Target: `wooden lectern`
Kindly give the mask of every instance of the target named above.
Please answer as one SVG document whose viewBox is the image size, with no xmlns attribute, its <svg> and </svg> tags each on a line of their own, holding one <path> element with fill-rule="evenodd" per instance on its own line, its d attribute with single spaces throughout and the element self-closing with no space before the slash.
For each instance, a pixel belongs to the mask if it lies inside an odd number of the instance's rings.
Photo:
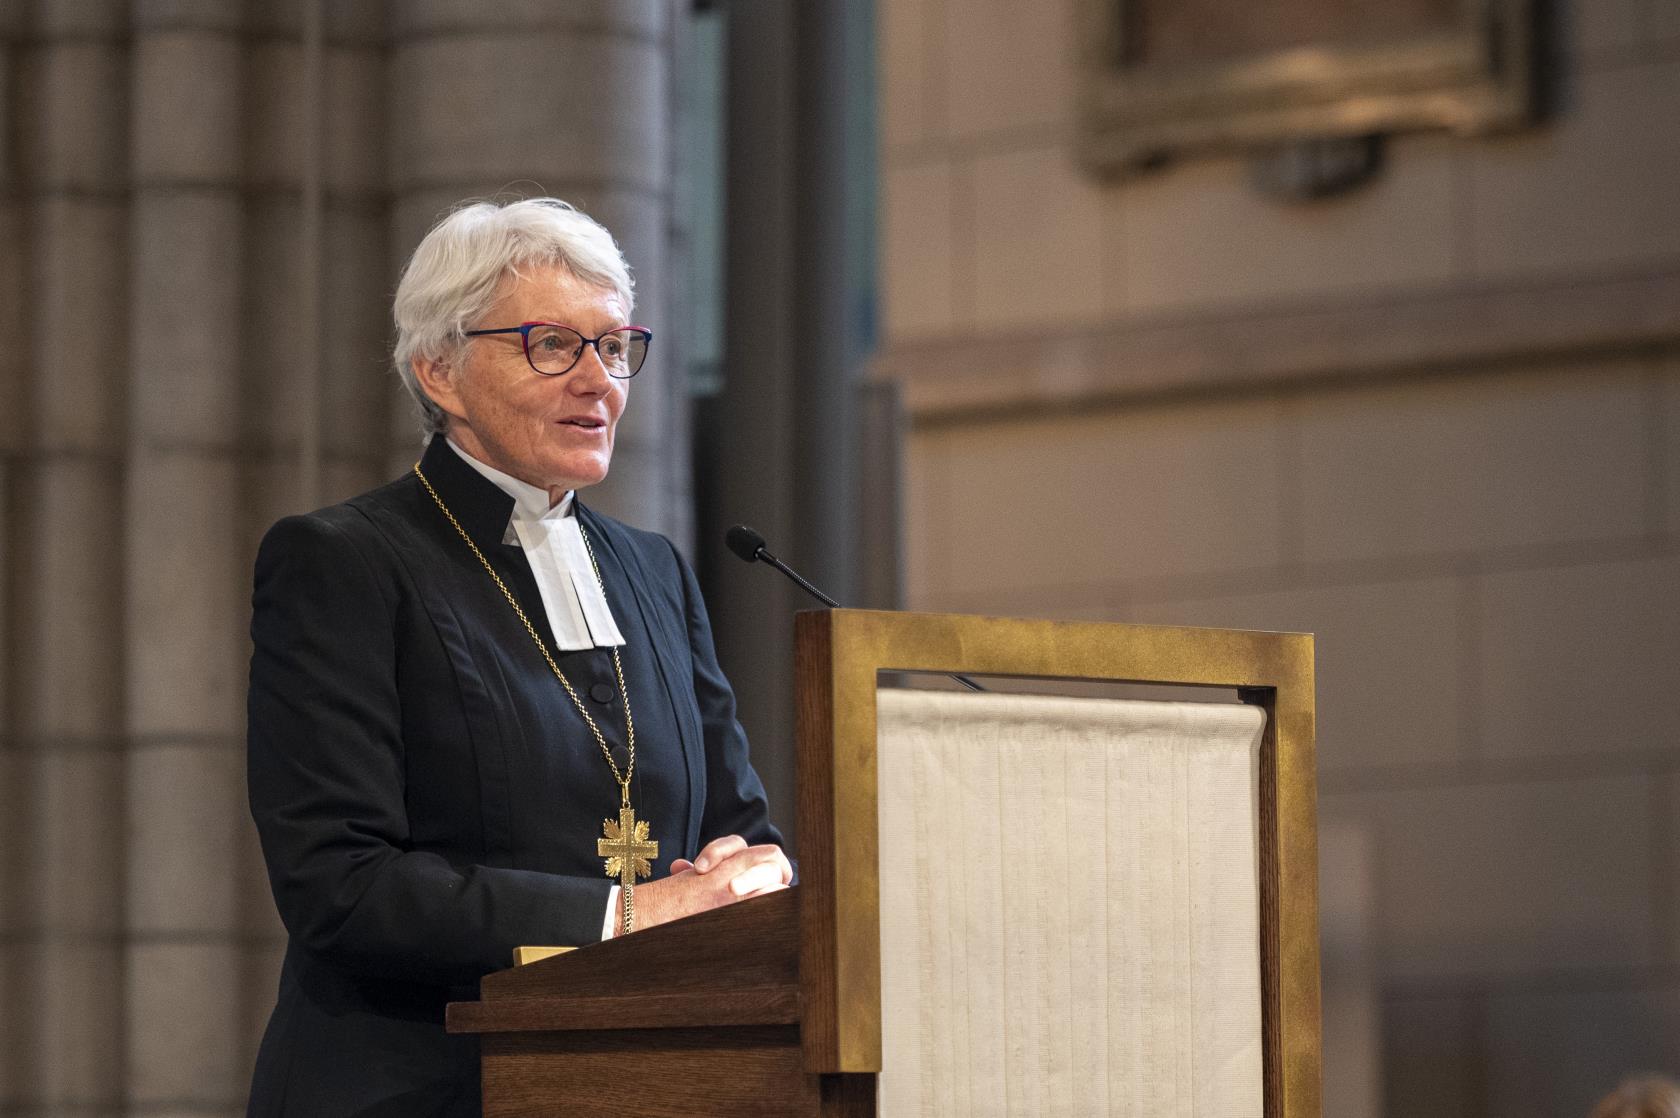
<svg viewBox="0 0 1680 1118">
<path fill-rule="evenodd" d="M 1320 1077 L 1312 653 L 1310 635 L 839 610 L 799 614 L 796 625 L 798 708 L 798 887 L 487 976 L 478 1001 L 449 1005 L 448 1029 L 480 1035 L 486 1118 L 546 1115 L 875 1115 L 882 1060 L 881 915 L 881 844 L 877 826 L 877 692 L 882 672 L 949 673 L 1048 680 L 1092 680 L 1232 689 L 1266 714 L 1257 767 L 1259 1061 L 1264 1077 L 1253 1109 L 1264 1118 L 1320 1118 Z"/>
</svg>

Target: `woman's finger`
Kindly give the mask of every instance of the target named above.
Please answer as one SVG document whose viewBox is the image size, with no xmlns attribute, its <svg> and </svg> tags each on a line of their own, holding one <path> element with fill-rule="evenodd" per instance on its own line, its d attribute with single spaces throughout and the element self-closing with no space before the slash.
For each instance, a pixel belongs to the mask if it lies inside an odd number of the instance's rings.
<svg viewBox="0 0 1680 1118">
<path fill-rule="evenodd" d="M 730 880 L 729 889 L 738 898 L 772 886 L 782 884 L 780 867 L 773 861 L 765 861 L 754 865 L 740 873 Z"/>
<path fill-rule="evenodd" d="M 705 874 L 721 862 L 748 848 L 746 841 L 738 835 L 727 835 L 714 840 L 703 849 L 692 863 L 697 873 Z"/>
</svg>

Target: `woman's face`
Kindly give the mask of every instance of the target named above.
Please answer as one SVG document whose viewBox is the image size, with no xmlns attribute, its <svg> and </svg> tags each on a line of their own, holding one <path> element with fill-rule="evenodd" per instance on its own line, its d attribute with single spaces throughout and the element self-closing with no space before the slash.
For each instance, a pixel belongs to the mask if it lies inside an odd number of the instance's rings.
<svg viewBox="0 0 1680 1118">
<path fill-rule="evenodd" d="M 594 346 L 585 345 L 575 367 L 559 377 L 539 375 L 526 360 L 519 333 L 483 336 L 470 339 L 450 369 L 422 377 L 437 404 L 451 416 L 447 434 L 466 451 L 491 466 L 532 485 L 548 489 L 553 497 L 600 482 L 608 473 L 617 422 L 625 406 L 629 382 L 608 376 Z M 495 306 L 472 329 L 496 329 L 540 321 L 567 325 L 589 338 L 628 324 L 628 310 L 615 290 L 591 285 L 558 266 L 524 269 L 523 278 L 507 278 Z"/>
</svg>

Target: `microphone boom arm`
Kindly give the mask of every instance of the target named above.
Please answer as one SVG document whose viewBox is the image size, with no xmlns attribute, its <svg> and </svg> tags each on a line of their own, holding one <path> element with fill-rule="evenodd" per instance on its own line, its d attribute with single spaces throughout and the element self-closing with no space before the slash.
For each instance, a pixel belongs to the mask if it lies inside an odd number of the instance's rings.
<svg viewBox="0 0 1680 1118">
<path fill-rule="evenodd" d="M 838 602 L 816 587 L 768 551 L 762 536 L 754 530 L 744 525 L 735 525 L 726 534 L 726 546 L 745 562 L 763 561 L 780 572 L 813 597 L 832 608 L 842 608 Z M 972 691 L 983 692 L 988 689 L 966 675 L 958 673 L 948 673 L 950 678 Z"/>
</svg>

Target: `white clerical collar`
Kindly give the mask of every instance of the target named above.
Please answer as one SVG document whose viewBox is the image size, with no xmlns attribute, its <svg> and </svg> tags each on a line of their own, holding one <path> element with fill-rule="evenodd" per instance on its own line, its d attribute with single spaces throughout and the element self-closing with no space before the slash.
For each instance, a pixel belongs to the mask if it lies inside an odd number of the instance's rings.
<svg viewBox="0 0 1680 1118">
<path fill-rule="evenodd" d="M 619 646 L 625 643 L 613 617 L 596 574 L 591 556 L 575 515 L 575 491 L 570 491 L 550 509 L 547 491 L 520 480 L 479 461 L 446 437 L 449 446 L 462 460 L 515 500 L 502 543 L 521 546 L 534 576 L 557 647 L 562 651 Z"/>
<path fill-rule="evenodd" d="M 447 444 L 463 461 L 515 500 L 512 518 L 519 520 L 539 520 L 548 517 L 563 517 L 572 515 L 576 490 L 569 490 L 551 509 L 547 490 L 530 484 L 483 463 L 445 436 Z M 510 543 L 515 541 L 504 538 L 504 542 Z"/>
</svg>

